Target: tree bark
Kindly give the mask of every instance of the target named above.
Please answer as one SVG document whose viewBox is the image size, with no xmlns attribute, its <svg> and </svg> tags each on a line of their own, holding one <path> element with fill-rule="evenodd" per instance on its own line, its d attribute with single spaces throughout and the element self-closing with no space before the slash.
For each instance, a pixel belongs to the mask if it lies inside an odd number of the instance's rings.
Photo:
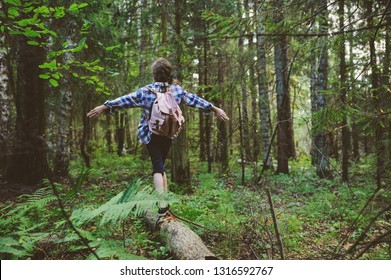
<svg viewBox="0 0 391 280">
<path fill-rule="evenodd" d="M 326 100 L 325 91 L 327 90 L 328 68 L 328 58 L 327 37 L 322 37 L 324 38 L 320 38 L 319 51 L 318 67 L 317 71 L 316 86 L 316 108 L 317 112 L 323 110 L 326 106 Z M 324 129 L 320 128 L 315 134 L 314 141 L 315 145 L 316 161 L 316 169 L 317 175 L 321 178 L 325 178 L 329 177 L 330 173 L 329 168 L 329 157 L 326 140 L 326 133 Z M 322 12 L 319 16 L 319 32 L 328 32 L 328 23 L 327 0 L 322 0 L 321 5 Z"/>
<path fill-rule="evenodd" d="M 386 98 L 381 94 L 380 83 L 380 72 L 377 64 L 376 49 L 375 44 L 377 32 L 375 30 L 375 33 L 370 35 L 369 44 L 370 64 L 371 70 L 370 79 L 371 85 L 371 89 L 373 96 L 373 100 L 374 108 L 375 112 L 380 112 L 384 111 L 382 98 Z M 384 132 L 383 126 L 386 119 L 380 114 L 376 120 L 375 134 L 375 138 L 377 165 L 376 179 L 378 188 L 382 187 L 381 186 L 382 177 L 384 170 L 384 158 L 385 146 L 383 142 L 383 138 Z M 365 1 L 365 5 L 367 22 L 369 27 L 373 27 L 373 13 L 372 9 L 374 2 L 370 0 L 369 1 Z"/>
<path fill-rule="evenodd" d="M 117 146 L 117 154 L 118 156 L 122 156 L 124 153 L 125 133 L 125 128 L 124 121 L 125 113 L 123 112 L 119 112 L 119 113 L 115 115 L 116 136 Z"/>
<path fill-rule="evenodd" d="M 241 104 L 242 120 L 245 125 L 242 127 L 243 135 L 243 143 L 242 143 L 244 150 L 244 159 L 248 161 L 251 155 L 250 146 L 249 124 L 248 111 L 248 106 L 247 101 L 248 103 L 247 79 L 247 75 L 246 71 L 248 66 L 246 57 L 247 55 L 245 52 L 243 36 L 243 31 L 239 28 L 239 38 L 238 42 L 239 54 L 240 76 L 241 100 Z M 238 10 L 240 11 L 244 8 L 241 5 L 240 0 L 238 3 Z M 239 11 L 239 18 L 242 18 L 243 14 Z M 219 61 L 220 63 L 220 58 Z"/>
<path fill-rule="evenodd" d="M 172 217 L 163 220 L 158 226 L 161 238 L 163 243 L 169 248 L 170 252 L 174 255 L 175 259 L 184 260 L 195 260 L 216 259 L 215 255 L 206 247 L 201 238 L 190 229 L 182 223 L 176 219 Z M 150 211 L 147 211 L 144 216 L 146 222 L 151 229 L 155 229 L 156 221 L 156 214 L 154 214 Z"/>
<path fill-rule="evenodd" d="M 352 116 L 352 127 L 351 138 L 352 146 L 351 148 L 352 152 L 353 160 L 356 161 L 360 159 L 360 154 L 359 145 L 360 137 L 359 137 L 361 133 L 360 130 L 360 126 L 357 122 L 355 116 Z M 354 36 L 353 34 L 349 34 L 349 68 L 351 69 L 349 72 L 350 77 L 349 82 L 352 86 L 354 91 L 355 68 L 354 65 L 355 56 L 354 58 Z M 353 94 L 351 100 L 352 104 L 357 104 L 357 99 L 356 94 Z M 352 18 L 350 16 L 348 22 L 349 26 L 353 25 Z M 351 5 L 347 5 L 348 7 L 348 14 L 351 14 Z"/>
<path fill-rule="evenodd" d="M 317 67 L 318 57 L 316 48 L 315 46 L 311 48 L 310 59 L 310 89 L 311 111 L 311 151 L 310 150 L 311 158 L 311 164 L 315 166 L 316 166 L 317 158 L 317 151 L 316 151 L 314 138 L 316 125 L 314 116 L 317 110 L 316 93 L 316 87 Z M 316 32 L 316 22 L 314 22 L 311 27 L 310 30 L 311 34 Z"/>
<path fill-rule="evenodd" d="M 69 176 L 69 165 L 71 153 L 70 149 L 71 135 L 72 104 L 72 94 L 71 87 L 72 89 L 70 73 L 64 73 L 64 77 L 62 80 L 62 85 L 60 89 L 60 104 L 58 120 L 57 143 L 54 162 L 54 166 L 53 173 L 59 176 Z M 67 63 L 70 59 L 74 59 L 72 55 L 68 54 L 65 59 L 64 63 Z"/>
<path fill-rule="evenodd" d="M 0 114 L 0 169 L 5 169 L 7 165 L 9 155 L 10 155 L 12 139 L 11 126 L 11 110 L 10 85 L 10 77 L 9 79 L 11 73 L 9 67 L 9 62 L 7 54 L 0 51 L 0 109 L 1 107 Z"/>
<path fill-rule="evenodd" d="M 260 140 L 259 134 L 260 135 L 258 127 L 259 120 L 258 117 L 259 111 L 258 100 L 257 102 L 258 97 L 258 93 L 256 89 L 257 80 L 256 79 L 256 64 L 253 59 L 256 55 L 256 51 L 257 49 L 254 40 L 254 36 L 250 36 L 249 41 L 250 59 L 249 74 L 250 72 L 249 83 L 250 87 L 249 87 L 251 99 L 251 111 L 250 134 L 250 145 L 252 145 L 251 151 L 251 155 L 249 155 L 251 161 L 257 162 L 260 152 L 260 145 L 259 138 Z M 250 19 L 252 10 L 256 14 L 255 3 L 251 3 L 251 9 L 249 9 L 247 1 L 246 0 L 247 5 L 247 9 L 246 16 Z M 255 30 L 257 26 L 255 24 L 251 27 Z M 255 15 L 256 19 L 258 17 Z"/>
<path fill-rule="evenodd" d="M 187 192 L 191 192 L 191 184 L 189 152 L 188 135 L 188 125 L 185 125 L 182 131 L 174 141 L 172 145 L 171 151 L 172 159 L 172 172 L 171 181 L 176 183 L 185 188 Z M 182 47 L 181 29 L 183 9 L 184 9 L 184 4 L 182 0 L 175 0 L 175 23 L 174 27 L 175 35 L 174 39 L 176 46 L 176 51 L 174 55 L 174 71 L 173 76 L 177 79 L 181 81 L 182 79 L 182 69 L 181 65 Z M 189 121 L 189 115 L 186 108 L 182 108 L 182 112 L 186 120 Z"/>
<path fill-rule="evenodd" d="M 44 62 L 45 56 L 44 48 L 28 46 L 26 37 L 21 35 L 15 39 L 16 43 L 15 47 L 18 53 L 17 62 L 16 94 L 15 99 L 16 110 L 17 114 L 16 119 L 16 131 L 13 151 L 7 171 L 6 177 L 9 181 L 30 184 L 34 184 L 45 178 L 49 170 L 46 156 L 47 148 L 45 131 L 46 127 L 45 116 L 45 94 L 43 85 L 43 81 L 39 76 L 43 71 L 37 66 Z"/>
<path fill-rule="evenodd" d="M 290 97 L 288 75 L 288 56 L 287 49 L 288 47 L 286 35 L 280 35 L 275 42 L 274 51 L 274 55 L 276 74 L 277 104 L 277 119 L 278 123 L 277 144 L 277 159 L 278 163 L 277 168 L 277 173 L 289 173 L 288 160 L 292 156 L 292 147 L 294 148 L 293 138 L 292 123 L 290 105 Z M 282 24 L 284 17 L 283 12 L 284 4 L 282 0 L 275 0 L 274 4 L 276 11 L 274 16 L 276 24 Z"/>
<path fill-rule="evenodd" d="M 390 70 L 391 62 L 391 16 L 387 14 L 386 18 L 387 24 L 385 38 L 386 45 L 385 46 L 385 51 L 383 80 L 383 84 L 391 91 L 391 79 L 390 81 L 391 68 Z M 389 117 L 388 124 L 388 160 L 386 163 L 386 168 L 391 169 L 391 120 Z M 387 96 L 386 103 L 384 104 L 389 104 L 390 107 L 391 103 L 391 92 Z"/>
<path fill-rule="evenodd" d="M 345 182 L 349 180 L 349 162 L 350 140 L 350 136 L 348 124 L 347 119 L 346 110 L 343 110 L 342 129 L 342 178 Z M 339 53 L 339 58 L 340 66 L 339 64 L 340 80 L 340 98 L 344 109 L 347 105 L 346 94 L 347 93 L 346 84 L 346 63 L 345 58 L 346 54 L 345 47 L 345 35 L 341 34 L 340 40 Z M 341 31 L 345 30 L 344 29 L 344 10 L 345 0 L 339 0 L 339 26 Z"/>
<path fill-rule="evenodd" d="M 141 52 L 139 58 L 139 75 L 140 83 L 145 84 L 147 83 L 147 67 L 148 63 L 146 58 L 147 50 L 146 52 L 148 40 L 148 19 L 149 17 L 147 16 L 148 2 L 147 0 L 141 0 L 140 15 L 138 30 L 140 40 L 139 44 Z"/>
<path fill-rule="evenodd" d="M 91 133 L 91 126 L 89 118 L 86 116 L 88 111 L 90 110 L 90 96 L 87 92 L 83 98 L 83 105 L 82 103 L 83 111 L 82 119 L 83 125 L 83 130 L 81 139 L 80 144 L 80 151 L 85 163 L 86 167 L 89 168 L 91 167 L 91 149 L 90 145 Z"/>
<path fill-rule="evenodd" d="M 228 171 L 229 167 L 228 152 L 228 143 L 227 126 L 225 122 L 220 121 L 217 123 L 218 135 L 218 142 L 217 146 L 218 146 L 219 159 L 221 163 L 221 171 L 224 175 Z M 218 72 L 217 83 L 219 87 L 220 92 L 224 92 L 224 76 L 223 68 L 224 70 L 223 61 L 223 55 L 221 51 L 218 51 L 218 57 L 219 55 L 218 64 Z M 216 102 L 218 107 L 224 108 L 224 98 L 220 96 L 220 101 Z M 248 123 L 246 123 L 246 124 L 248 128 Z"/>
<path fill-rule="evenodd" d="M 270 101 L 268 89 L 267 78 L 267 66 L 265 46 L 265 37 L 259 35 L 257 38 L 257 70 L 259 98 L 260 127 L 261 133 L 261 150 L 266 170 L 267 169 L 273 168 L 272 157 L 271 153 L 268 153 L 268 150 L 271 139 L 270 137 L 271 133 L 270 105 Z M 265 29 L 263 22 L 263 17 L 264 5 L 261 3 L 257 9 L 260 12 L 257 16 L 257 28 L 258 34 L 264 33 Z M 267 161 L 265 162 L 266 157 L 267 157 Z"/>
</svg>

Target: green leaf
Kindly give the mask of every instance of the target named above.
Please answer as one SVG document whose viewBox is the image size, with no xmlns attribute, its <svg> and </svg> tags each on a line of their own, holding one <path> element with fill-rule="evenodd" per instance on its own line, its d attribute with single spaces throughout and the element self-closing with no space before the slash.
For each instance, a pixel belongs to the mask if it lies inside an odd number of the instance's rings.
<svg viewBox="0 0 391 280">
<path fill-rule="evenodd" d="M 37 46 L 39 45 L 39 42 L 30 40 L 31 41 L 27 41 L 27 43 L 28 45 Z"/>
<path fill-rule="evenodd" d="M 50 62 L 46 62 L 40 65 L 39 64 L 39 68 L 44 69 L 51 69 L 49 70 L 53 71 L 57 69 L 57 64 L 55 59 L 54 59 Z"/>
<path fill-rule="evenodd" d="M 17 8 L 13 7 L 12 7 L 8 9 L 8 16 L 12 18 L 18 17 L 20 15 Z"/>
<path fill-rule="evenodd" d="M 21 4 L 20 0 L 4 0 L 4 2 L 15 6 L 21 6 Z"/>
<path fill-rule="evenodd" d="M 59 85 L 58 81 L 54 79 L 50 79 L 49 82 L 52 86 L 56 87 L 60 86 Z"/>
<path fill-rule="evenodd" d="M 80 52 L 83 48 L 87 48 L 88 47 L 86 43 L 86 37 L 83 37 L 79 42 L 77 47 L 71 50 L 71 52 Z"/>
<path fill-rule="evenodd" d="M 9 33 L 12 35 L 19 35 L 23 34 L 21 31 L 10 29 Z"/>
<path fill-rule="evenodd" d="M 57 19 L 61 18 L 65 16 L 65 8 L 63 7 L 55 7 L 55 10 L 54 17 Z"/>
<path fill-rule="evenodd" d="M 81 9 L 88 6 L 90 4 L 86 3 L 82 3 L 80 4 L 79 5 L 79 9 Z"/>
<path fill-rule="evenodd" d="M 26 30 L 23 34 L 28 37 L 41 37 L 40 33 L 36 32 L 38 31 L 30 30 Z"/>
<path fill-rule="evenodd" d="M 77 12 L 79 9 L 78 4 L 74 4 L 76 3 L 72 4 L 71 5 L 68 10 L 70 11 L 68 12 Z"/>
<path fill-rule="evenodd" d="M 117 45 L 111 46 L 104 48 L 108 51 L 112 51 L 113 49 L 120 48 L 121 45 L 119 44 Z"/>
<path fill-rule="evenodd" d="M 24 19 L 16 22 L 19 26 L 24 27 L 28 25 L 33 25 L 37 22 L 36 21 L 34 18 L 30 18 L 28 19 Z"/>
<path fill-rule="evenodd" d="M 34 10 L 35 13 L 38 14 L 42 14 L 44 16 L 48 16 L 50 13 L 49 8 L 46 6 L 43 6 L 39 7 L 35 9 Z"/>
<path fill-rule="evenodd" d="M 27 7 L 23 8 L 23 12 L 25 13 L 29 13 L 34 10 L 34 8 L 32 5 L 31 7 Z"/>
<path fill-rule="evenodd" d="M 44 34 L 49 34 L 53 36 L 53 37 L 57 37 L 57 33 L 55 31 L 44 28 L 43 27 L 41 32 Z"/>
<path fill-rule="evenodd" d="M 55 72 L 57 73 L 53 73 L 52 76 L 56 79 L 60 79 L 62 76 L 63 75 L 59 72 Z"/>
<path fill-rule="evenodd" d="M 51 76 L 48 74 L 40 74 L 39 77 L 43 79 L 49 79 Z"/>
<path fill-rule="evenodd" d="M 86 42 L 86 37 L 85 37 L 81 38 L 81 39 L 78 44 L 78 47 L 76 47 L 81 49 L 85 46 Z"/>
</svg>

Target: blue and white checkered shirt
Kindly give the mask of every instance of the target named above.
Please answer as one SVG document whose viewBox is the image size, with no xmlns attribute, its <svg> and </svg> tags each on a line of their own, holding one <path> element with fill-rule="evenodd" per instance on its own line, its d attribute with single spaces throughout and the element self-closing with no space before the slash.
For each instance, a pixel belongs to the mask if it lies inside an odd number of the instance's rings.
<svg viewBox="0 0 391 280">
<path fill-rule="evenodd" d="M 152 105 L 156 98 L 156 94 L 144 88 L 141 88 L 136 91 L 118 98 L 111 101 L 107 101 L 103 104 L 110 108 L 110 113 L 113 113 L 116 109 L 140 107 L 144 109 L 142 115 L 138 128 L 138 138 L 141 143 L 146 144 L 150 142 L 152 133 L 149 129 L 148 122 L 151 112 Z M 212 108 L 212 104 L 194 94 L 186 92 L 181 86 L 173 83 L 170 87 L 170 91 L 178 104 L 184 103 L 189 106 L 202 109 L 206 112 L 210 112 Z M 145 87 L 151 88 L 157 91 L 162 91 L 161 88 L 169 86 L 169 83 L 157 82 L 148 85 Z"/>
</svg>

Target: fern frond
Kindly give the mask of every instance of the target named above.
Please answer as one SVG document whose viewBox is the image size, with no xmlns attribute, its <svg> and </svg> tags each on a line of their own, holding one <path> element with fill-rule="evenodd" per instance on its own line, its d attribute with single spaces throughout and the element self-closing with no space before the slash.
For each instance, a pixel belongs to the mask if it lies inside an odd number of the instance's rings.
<svg viewBox="0 0 391 280">
<path fill-rule="evenodd" d="M 20 196 L 20 198 L 27 200 L 16 205 L 12 204 L 3 208 L 0 212 L 4 212 L 4 214 L 0 216 L 0 229 L 2 228 L 5 230 L 13 225 L 20 227 L 24 225 L 28 227 L 32 226 L 30 218 L 29 218 L 34 209 L 38 211 L 44 209 L 50 203 L 56 200 L 56 198 L 49 187 L 39 189 L 31 194 L 25 194 Z M 9 211 L 5 211 L 9 209 Z"/>
<path fill-rule="evenodd" d="M 118 203 L 122 203 L 129 200 L 131 198 L 139 191 L 143 181 L 141 179 L 137 179 L 132 181 L 125 190 L 122 195 L 118 201 Z"/>
<path fill-rule="evenodd" d="M 167 195 L 166 195 L 160 194 L 154 191 L 154 189 L 150 186 L 142 187 L 142 180 L 138 179 L 131 182 L 124 191 L 111 198 L 108 202 L 95 209 L 81 209 L 75 210 L 72 214 L 71 219 L 79 226 L 98 218 L 101 217 L 99 224 L 100 227 L 110 223 L 115 224 L 124 221 L 130 214 L 134 214 L 135 216 L 139 216 L 147 210 L 157 211 L 157 205 L 163 200 L 171 204 L 177 202 L 173 194 L 168 195 L 171 199 L 167 200 Z"/>
<path fill-rule="evenodd" d="M 3 259 L 16 259 L 30 256 L 31 254 L 24 249 L 20 244 L 19 240 L 15 238 L 8 236 L 3 236 L 5 237 L 0 237 L 0 258 Z"/>
</svg>

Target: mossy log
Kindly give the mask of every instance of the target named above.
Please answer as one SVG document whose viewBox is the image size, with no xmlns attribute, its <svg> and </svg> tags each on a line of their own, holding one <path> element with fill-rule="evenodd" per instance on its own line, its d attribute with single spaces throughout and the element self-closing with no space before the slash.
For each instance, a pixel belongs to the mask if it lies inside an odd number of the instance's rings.
<svg viewBox="0 0 391 280">
<path fill-rule="evenodd" d="M 149 228 L 153 230 L 159 230 L 162 242 L 168 247 L 174 258 L 182 260 L 194 260 L 217 259 L 215 255 L 206 247 L 201 238 L 188 227 L 173 216 L 169 216 L 164 219 L 156 226 L 156 222 L 157 218 L 155 214 L 148 210 L 144 215 L 144 218 Z"/>
</svg>

